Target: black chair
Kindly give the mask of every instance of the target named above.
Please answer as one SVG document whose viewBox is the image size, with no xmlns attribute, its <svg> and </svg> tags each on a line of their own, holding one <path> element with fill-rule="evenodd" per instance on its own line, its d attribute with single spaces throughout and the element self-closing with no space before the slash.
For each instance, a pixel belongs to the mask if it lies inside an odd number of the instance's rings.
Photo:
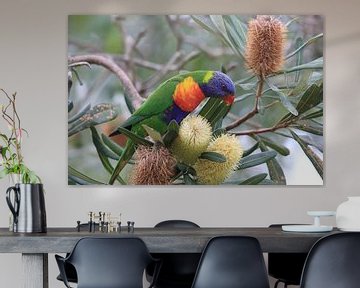
<svg viewBox="0 0 360 288">
<path fill-rule="evenodd" d="M 192 288 L 269 288 L 269 285 L 266 268 L 260 245 L 256 238 L 244 236 L 221 236 L 210 239 L 203 253 L 197 270 Z"/>
<path fill-rule="evenodd" d="M 289 285 L 300 285 L 300 281 L 302 272 L 307 255 L 307 253 L 268 253 L 268 274 L 277 280 L 275 283 L 274 288 L 277 288 L 280 283 L 283 283 L 285 288 Z M 286 224 L 273 224 L 268 227 L 273 228 L 279 228 L 283 225 L 288 225 Z"/>
<path fill-rule="evenodd" d="M 159 288 L 190 288 L 192 284 L 201 255 L 202 254 L 192 253 L 158 253 L 152 255 L 162 261 L 162 266 L 160 271 L 156 282 L 154 287 Z M 166 228 L 200 228 L 198 225 L 190 221 L 184 220 L 167 220 L 159 223 L 154 226 L 159 229 Z M 153 268 L 151 265 L 147 270 L 147 279 L 151 281 L 153 274 Z"/>
<path fill-rule="evenodd" d="M 329 235 L 322 238 L 316 242 L 310 251 L 306 261 L 301 281 L 300 288 L 356 288 L 360 287 L 360 232 L 348 232 Z"/>
<path fill-rule="evenodd" d="M 104 238 L 83 238 L 78 241 L 73 250 L 68 257 L 64 258 L 58 255 L 55 256 L 60 272 L 61 276 L 66 287 L 70 287 L 65 270 L 65 262 L 73 265 L 77 274 L 77 288 L 91 288 L 95 287 L 108 288 L 143 288 L 143 275 L 145 268 L 156 260 L 151 257 L 145 244 L 140 238 Z M 159 265 L 156 265 L 154 281 L 157 276 Z M 153 282 L 150 286 L 153 287 Z"/>
<path fill-rule="evenodd" d="M 74 266 L 69 263 L 65 262 L 64 266 L 65 268 L 65 274 L 67 278 L 68 282 L 75 283 L 77 283 L 77 274 L 75 269 Z M 88 223 L 84 223 L 80 225 L 81 230 L 82 229 L 89 229 L 89 225 Z M 56 279 L 60 281 L 64 282 L 61 276 L 61 274 L 59 274 Z M 97 231 L 99 227 L 99 223 L 95 223 L 95 228 Z M 66 256 L 67 258 L 69 255 L 69 253 L 67 253 Z"/>
</svg>

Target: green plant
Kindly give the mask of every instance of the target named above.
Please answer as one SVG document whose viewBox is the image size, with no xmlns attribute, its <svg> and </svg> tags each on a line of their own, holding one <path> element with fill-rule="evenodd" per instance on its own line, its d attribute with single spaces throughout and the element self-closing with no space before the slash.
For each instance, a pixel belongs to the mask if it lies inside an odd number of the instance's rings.
<svg viewBox="0 0 360 288">
<path fill-rule="evenodd" d="M 10 174 L 19 174 L 21 183 L 40 183 L 41 181 L 39 177 L 24 164 L 24 160 L 21 149 L 22 141 L 24 133 L 28 135 L 27 131 L 21 126 L 21 122 L 16 107 L 16 93 L 9 95 L 5 90 L 1 89 L 0 90 L 8 102 L 7 104 L 1 106 L 1 116 L 7 125 L 9 130 L 7 133 L 3 132 L 0 133 L 0 138 L 2 143 L 0 146 L 1 161 L 0 166 L 2 169 L 0 172 L 0 180 Z"/>
</svg>

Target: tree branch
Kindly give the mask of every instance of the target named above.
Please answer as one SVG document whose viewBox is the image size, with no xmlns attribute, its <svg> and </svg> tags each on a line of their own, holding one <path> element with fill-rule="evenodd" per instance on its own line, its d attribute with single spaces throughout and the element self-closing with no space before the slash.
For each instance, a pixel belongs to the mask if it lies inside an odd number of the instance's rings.
<svg viewBox="0 0 360 288">
<path fill-rule="evenodd" d="M 279 129 L 286 128 L 292 123 L 287 122 L 280 124 L 268 128 L 264 128 L 260 129 L 250 130 L 235 132 L 230 132 L 230 134 L 238 136 L 244 135 L 259 134 L 270 132 L 273 132 Z"/>
<path fill-rule="evenodd" d="M 260 77 L 257 89 L 257 91 L 255 99 L 255 104 L 253 110 L 252 110 L 247 114 L 242 117 L 231 123 L 227 126 L 225 128 L 226 131 L 228 131 L 236 127 L 237 127 L 246 121 L 254 116 L 258 113 L 258 110 L 259 100 L 262 94 L 264 82 L 266 80 L 262 77 Z"/>
<path fill-rule="evenodd" d="M 70 64 L 78 62 L 87 62 L 91 64 L 102 66 L 110 71 L 116 75 L 120 80 L 123 85 L 127 91 L 135 108 L 137 108 L 141 105 L 144 100 L 140 95 L 127 75 L 113 60 L 107 57 L 99 55 L 82 55 L 78 56 L 68 57 L 68 63 Z"/>
</svg>

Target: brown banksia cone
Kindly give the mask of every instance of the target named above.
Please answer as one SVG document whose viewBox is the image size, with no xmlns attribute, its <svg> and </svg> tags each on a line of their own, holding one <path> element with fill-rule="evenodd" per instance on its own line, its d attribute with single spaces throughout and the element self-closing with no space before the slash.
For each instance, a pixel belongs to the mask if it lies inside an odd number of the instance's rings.
<svg viewBox="0 0 360 288">
<path fill-rule="evenodd" d="M 257 76 L 265 77 L 280 70 L 282 68 L 284 61 L 284 55 L 285 37 L 286 27 L 282 22 L 268 15 L 258 15 L 256 19 L 251 20 L 248 25 L 247 42 L 245 55 L 245 59 L 248 66 Z"/>
<path fill-rule="evenodd" d="M 171 184 L 171 179 L 175 176 L 176 172 L 176 159 L 172 155 L 169 150 L 160 144 L 156 143 L 153 147 L 139 146 L 135 153 L 136 161 L 131 178 L 131 183 L 138 185 L 162 185 Z"/>
</svg>

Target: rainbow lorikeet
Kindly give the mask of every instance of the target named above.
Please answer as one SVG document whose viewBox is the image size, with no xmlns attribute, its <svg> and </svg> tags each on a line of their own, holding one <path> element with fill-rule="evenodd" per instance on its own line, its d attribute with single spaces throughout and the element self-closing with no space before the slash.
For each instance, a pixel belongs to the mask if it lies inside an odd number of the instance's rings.
<svg viewBox="0 0 360 288">
<path fill-rule="evenodd" d="M 221 98 L 224 104 L 230 108 L 234 100 L 235 88 L 233 81 L 224 73 L 217 71 L 195 71 L 177 75 L 169 79 L 159 86 L 147 99 L 121 126 L 140 136 L 148 135 L 142 125 L 146 125 L 154 129 L 162 134 L 166 132 L 169 122 L 174 120 L 179 124 L 188 114 L 195 110 L 206 97 Z M 135 152 L 135 145 L 132 140 L 128 139 L 126 146 L 112 174 L 109 184 L 113 184 L 116 178 Z M 117 129 L 109 135 L 111 137 L 122 133 Z"/>
</svg>

